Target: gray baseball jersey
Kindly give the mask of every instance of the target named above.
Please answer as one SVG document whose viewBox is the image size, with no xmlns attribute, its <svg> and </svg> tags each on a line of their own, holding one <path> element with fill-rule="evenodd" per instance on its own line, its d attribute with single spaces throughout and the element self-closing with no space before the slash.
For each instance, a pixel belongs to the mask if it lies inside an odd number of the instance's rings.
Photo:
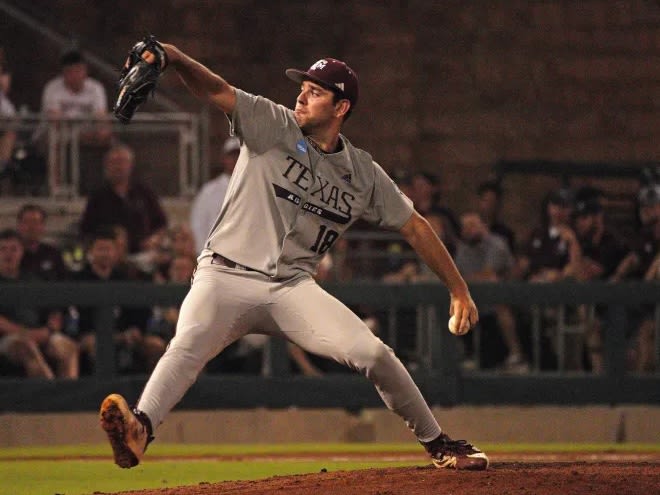
<svg viewBox="0 0 660 495">
<path fill-rule="evenodd" d="M 341 134 L 341 151 L 328 154 L 317 151 L 305 138 L 294 117 L 293 111 L 262 97 L 236 90 L 236 104 L 231 120 L 231 130 L 242 142 L 241 152 L 228 189 L 227 196 L 206 245 L 207 249 L 233 261 L 276 278 L 288 278 L 304 272 L 313 273 L 323 255 L 346 229 L 358 219 L 362 218 L 383 228 L 400 229 L 413 212 L 412 202 L 401 191 L 369 154 L 355 147 Z"/>
</svg>

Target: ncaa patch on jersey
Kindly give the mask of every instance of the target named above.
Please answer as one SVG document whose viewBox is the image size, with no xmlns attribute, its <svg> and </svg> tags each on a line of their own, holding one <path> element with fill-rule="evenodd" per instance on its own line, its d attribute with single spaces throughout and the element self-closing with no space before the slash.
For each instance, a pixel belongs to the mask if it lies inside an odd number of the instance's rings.
<svg viewBox="0 0 660 495">
<path fill-rule="evenodd" d="M 307 151 L 307 145 L 305 140 L 303 138 L 296 143 L 296 148 L 299 153 L 306 153 Z"/>
</svg>

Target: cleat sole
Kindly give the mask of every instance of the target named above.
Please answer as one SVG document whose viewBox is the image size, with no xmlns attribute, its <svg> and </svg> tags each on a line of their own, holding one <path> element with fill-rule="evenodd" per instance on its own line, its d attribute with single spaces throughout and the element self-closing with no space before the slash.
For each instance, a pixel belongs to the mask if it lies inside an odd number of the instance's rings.
<svg viewBox="0 0 660 495">
<path fill-rule="evenodd" d="M 126 403 L 121 396 L 111 395 L 104 400 L 101 407 L 100 418 L 100 423 L 102 428 L 106 433 L 112 449 L 115 463 L 122 468 L 130 468 L 136 466 L 140 461 L 128 446 L 126 442 L 126 434 L 127 430 L 126 417 L 126 413 L 130 412 Z"/>
</svg>

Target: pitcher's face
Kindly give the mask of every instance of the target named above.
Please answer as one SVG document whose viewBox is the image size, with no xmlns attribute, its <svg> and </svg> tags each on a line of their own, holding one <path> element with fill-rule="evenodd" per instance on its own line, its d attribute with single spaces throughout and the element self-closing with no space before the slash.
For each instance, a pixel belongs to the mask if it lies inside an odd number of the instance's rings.
<svg viewBox="0 0 660 495">
<path fill-rule="evenodd" d="M 325 127 L 332 119 L 335 115 L 336 108 L 334 100 L 335 95 L 331 90 L 327 89 L 322 86 L 310 81 L 303 81 L 301 85 L 301 89 L 296 101 L 295 111 L 294 112 L 297 123 L 306 134 L 316 129 Z"/>
</svg>

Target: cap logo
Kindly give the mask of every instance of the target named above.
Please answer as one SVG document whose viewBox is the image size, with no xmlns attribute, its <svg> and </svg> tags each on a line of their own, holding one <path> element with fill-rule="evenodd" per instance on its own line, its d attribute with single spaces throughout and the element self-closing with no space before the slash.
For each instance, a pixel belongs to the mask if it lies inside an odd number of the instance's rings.
<svg viewBox="0 0 660 495">
<path fill-rule="evenodd" d="M 345 86 L 343 82 L 341 83 L 335 83 L 335 86 L 341 90 L 341 91 L 345 91 L 344 86 Z"/>
<path fill-rule="evenodd" d="M 324 59 L 321 59 L 313 64 L 310 68 L 310 71 L 316 70 L 320 70 L 324 69 L 328 62 Z"/>
</svg>

